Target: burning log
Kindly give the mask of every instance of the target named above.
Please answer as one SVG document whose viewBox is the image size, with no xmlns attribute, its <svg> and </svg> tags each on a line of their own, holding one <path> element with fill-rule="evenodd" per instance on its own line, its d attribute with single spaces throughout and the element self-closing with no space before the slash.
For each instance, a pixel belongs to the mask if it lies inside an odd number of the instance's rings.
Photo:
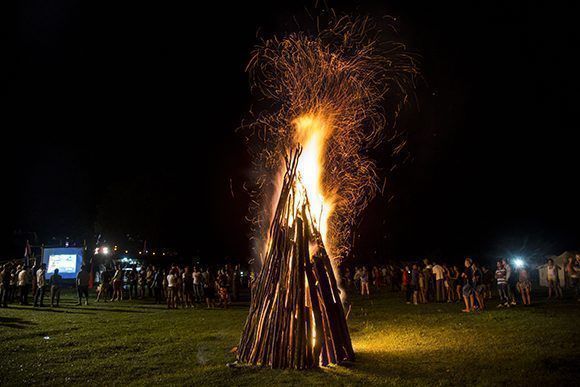
<svg viewBox="0 0 580 387">
<path fill-rule="evenodd" d="M 270 228 L 269 243 L 265 260 L 253 288 L 250 310 L 237 353 L 238 362 L 280 368 L 306 369 L 354 360 L 354 354 L 337 283 L 329 257 L 326 251 L 320 234 L 312 217 L 306 192 L 299 183 L 300 178 L 297 168 L 302 150 L 300 146 L 286 158 L 286 171 L 280 196 Z"/>
</svg>

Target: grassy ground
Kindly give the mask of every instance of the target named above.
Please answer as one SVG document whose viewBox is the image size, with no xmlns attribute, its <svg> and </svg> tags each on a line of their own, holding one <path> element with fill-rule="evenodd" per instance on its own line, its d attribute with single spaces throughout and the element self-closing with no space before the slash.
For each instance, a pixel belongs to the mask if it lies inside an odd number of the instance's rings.
<svg viewBox="0 0 580 387">
<path fill-rule="evenodd" d="M 354 299 L 349 324 L 357 357 L 356 363 L 348 367 L 337 367 L 305 372 L 226 367 L 234 358 L 230 351 L 237 343 L 247 312 L 247 306 L 240 306 L 227 310 L 167 310 L 161 307 L 140 302 L 107 303 L 76 307 L 72 295 L 67 294 L 60 308 L 35 309 L 17 306 L 0 310 L 0 385 L 45 384 L 182 384 L 239 385 L 321 384 L 329 385 L 380 384 L 403 385 L 525 384 L 532 385 L 577 385 L 580 375 L 579 329 L 580 325 L 580 304 L 571 302 L 541 303 L 531 307 L 519 307 L 508 310 L 492 310 L 479 314 L 461 314 L 459 305 L 435 304 L 416 306 L 403 304 L 398 296 L 389 293 L 370 300 Z"/>
</svg>

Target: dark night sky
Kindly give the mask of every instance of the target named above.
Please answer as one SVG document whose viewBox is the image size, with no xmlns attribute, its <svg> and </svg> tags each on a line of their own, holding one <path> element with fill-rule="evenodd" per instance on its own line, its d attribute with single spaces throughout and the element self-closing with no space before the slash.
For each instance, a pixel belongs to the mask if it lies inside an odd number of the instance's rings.
<svg viewBox="0 0 580 387">
<path fill-rule="evenodd" d="M 227 255 L 244 259 L 249 255 L 248 227 L 244 220 L 248 200 L 240 186 L 250 177 L 249 162 L 241 139 L 235 132 L 252 101 L 244 68 L 259 30 L 266 35 L 295 29 L 291 15 L 303 15 L 303 6 L 314 4 L 308 1 L 227 4 L 222 2 L 176 4 L 138 2 L 91 9 L 80 1 L 19 2 L 15 12 L 9 70 L 3 73 L 3 92 L 8 99 L 0 159 L 4 172 L 0 259 L 23 250 L 14 230 L 35 231 L 44 243 L 54 236 L 71 235 L 78 239 L 104 224 L 111 239 L 116 233 L 131 232 L 147 238 L 153 246 L 171 246 L 217 259 Z M 372 203 L 357 233 L 361 235 L 355 250 L 359 259 L 414 257 L 425 254 L 456 259 L 466 254 L 486 257 L 514 253 L 553 253 L 579 248 L 580 222 L 579 192 L 575 185 L 580 165 L 572 109 L 576 66 L 570 53 L 578 46 L 577 6 L 533 6 L 525 2 L 468 2 L 368 1 L 328 2 L 339 12 L 396 16 L 400 23 L 400 38 L 422 57 L 423 80 L 418 85 L 416 103 L 407 108 L 399 125 L 408 132 L 408 160 L 388 175 L 387 192 Z M 378 161 L 387 168 L 388 143 Z M 230 194 L 230 178 L 235 197 Z"/>
</svg>

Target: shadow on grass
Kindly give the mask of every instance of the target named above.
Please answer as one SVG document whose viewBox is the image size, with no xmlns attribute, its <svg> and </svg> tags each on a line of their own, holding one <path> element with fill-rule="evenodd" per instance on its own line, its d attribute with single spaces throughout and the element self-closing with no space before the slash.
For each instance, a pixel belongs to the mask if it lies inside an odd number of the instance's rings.
<svg viewBox="0 0 580 387">
<path fill-rule="evenodd" d="M 24 329 L 29 327 L 33 325 L 37 325 L 37 323 L 36 323 L 19 318 L 5 317 L 0 317 L 0 326 L 10 328 L 20 329 Z"/>
<path fill-rule="evenodd" d="M 72 310 L 79 311 L 83 310 L 90 311 L 94 311 L 98 312 L 100 311 L 107 312 L 130 313 L 144 314 L 148 314 L 152 312 L 149 312 L 135 309 L 119 308 L 94 307 L 86 306 L 81 306 L 71 305 L 73 306 L 68 306 L 62 307 L 68 310 Z M 73 313 L 72 311 L 68 313 Z"/>
</svg>

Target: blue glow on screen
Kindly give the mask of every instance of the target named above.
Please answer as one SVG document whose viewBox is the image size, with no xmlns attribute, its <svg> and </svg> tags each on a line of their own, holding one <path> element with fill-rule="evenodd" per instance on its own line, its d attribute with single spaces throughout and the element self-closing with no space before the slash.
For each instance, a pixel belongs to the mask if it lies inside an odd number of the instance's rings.
<svg viewBox="0 0 580 387">
<path fill-rule="evenodd" d="M 47 278 L 53 274 L 55 268 L 59 268 L 59 273 L 63 279 L 75 279 L 77 274 L 80 270 L 82 263 L 83 249 L 76 247 L 71 247 L 67 248 L 45 248 L 43 251 L 43 263 L 45 263 L 47 268 Z"/>
</svg>

